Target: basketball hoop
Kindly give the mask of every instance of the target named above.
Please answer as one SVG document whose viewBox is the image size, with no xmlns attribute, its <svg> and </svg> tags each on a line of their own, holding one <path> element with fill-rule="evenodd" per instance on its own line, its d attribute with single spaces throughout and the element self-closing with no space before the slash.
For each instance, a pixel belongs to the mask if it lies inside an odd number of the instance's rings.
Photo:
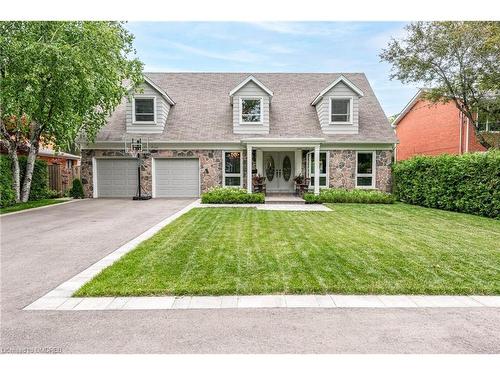
<svg viewBox="0 0 500 375">
<path fill-rule="evenodd" d="M 125 141 L 125 152 L 129 155 L 135 158 L 137 158 L 141 156 L 141 154 L 148 153 L 149 155 L 148 144 L 148 140 L 146 140 L 146 146 L 145 148 L 141 137 L 136 139 L 132 138 L 130 142 Z"/>
<path fill-rule="evenodd" d="M 149 142 L 147 138 L 145 145 L 140 137 L 136 139 L 132 138 L 129 144 L 125 139 L 125 153 L 137 159 L 137 183 L 138 183 L 136 196 L 133 197 L 134 200 L 146 200 L 151 199 L 151 195 L 143 195 L 141 187 L 141 168 L 144 161 L 140 159 L 146 158 L 150 156 L 149 147 Z"/>
</svg>

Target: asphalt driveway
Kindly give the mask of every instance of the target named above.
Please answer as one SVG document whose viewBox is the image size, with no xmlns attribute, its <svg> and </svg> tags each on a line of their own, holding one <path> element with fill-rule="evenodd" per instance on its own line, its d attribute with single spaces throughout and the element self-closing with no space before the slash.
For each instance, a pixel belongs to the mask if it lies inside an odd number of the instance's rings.
<svg viewBox="0 0 500 375">
<path fill-rule="evenodd" d="M 23 311 L 22 308 L 171 214 L 185 207 L 191 200 L 157 200 L 143 201 L 100 199 L 82 201 L 4 217 L 0 217 L 1 228 L 1 352 L 19 352 L 53 348 L 55 352 L 71 353 L 315 353 L 500 353 L 500 309 L 486 308 L 392 309 L 294 309 L 111 311 Z"/>
</svg>

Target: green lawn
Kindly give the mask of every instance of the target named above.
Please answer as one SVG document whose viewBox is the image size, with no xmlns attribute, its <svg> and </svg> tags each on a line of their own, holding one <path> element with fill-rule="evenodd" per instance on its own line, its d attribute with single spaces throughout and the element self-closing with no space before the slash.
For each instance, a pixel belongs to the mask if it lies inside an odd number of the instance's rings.
<svg viewBox="0 0 500 375">
<path fill-rule="evenodd" d="M 191 210 L 98 275 L 76 292 L 76 296 L 181 295 L 216 295 L 290 293 L 401 294 L 500 294 L 500 221 L 481 217 L 402 204 L 387 205 L 331 204 L 332 212 L 302 212 L 264 211 L 247 208 L 202 208 Z"/>
<path fill-rule="evenodd" d="M 4 208 L 0 208 L 0 214 L 10 213 L 13 212 L 34 208 L 50 205 L 64 202 L 67 200 L 59 199 L 44 199 L 42 200 L 34 201 L 30 201 L 23 203 L 19 203 L 12 206 L 9 206 Z"/>
</svg>

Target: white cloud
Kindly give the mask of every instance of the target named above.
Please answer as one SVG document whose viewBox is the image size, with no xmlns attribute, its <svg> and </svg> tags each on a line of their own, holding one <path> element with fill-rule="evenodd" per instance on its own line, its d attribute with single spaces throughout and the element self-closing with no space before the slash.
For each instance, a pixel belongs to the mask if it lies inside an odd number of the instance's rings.
<svg viewBox="0 0 500 375">
<path fill-rule="evenodd" d="M 400 39 L 406 36 L 406 32 L 403 26 L 397 28 L 389 30 L 384 31 L 374 35 L 366 40 L 367 45 L 370 47 L 381 51 L 384 48 L 386 48 L 391 38 Z"/>
<path fill-rule="evenodd" d="M 304 22 L 300 23 L 294 22 L 256 22 L 251 24 L 261 29 L 282 34 L 309 36 L 321 36 L 330 37 L 337 36 L 339 37 L 353 32 L 360 29 L 356 23 L 351 23 L 337 22 L 328 24 L 316 22 Z"/>
<path fill-rule="evenodd" d="M 164 41 L 165 44 L 168 44 L 175 48 L 185 52 L 208 58 L 229 61 L 244 63 L 255 62 L 263 59 L 262 55 L 251 52 L 244 50 L 229 51 L 223 52 L 218 52 L 211 50 L 195 47 L 185 44 L 177 42 L 168 42 Z"/>
</svg>

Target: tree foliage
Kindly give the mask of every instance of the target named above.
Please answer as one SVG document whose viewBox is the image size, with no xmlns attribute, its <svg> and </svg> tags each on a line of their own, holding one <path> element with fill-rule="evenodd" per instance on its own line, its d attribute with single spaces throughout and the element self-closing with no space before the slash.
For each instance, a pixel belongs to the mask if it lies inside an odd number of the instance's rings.
<svg viewBox="0 0 500 375">
<path fill-rule="evenodd" d="M 72 148 L 77 137 L 82 136 L 92 141 L 105 124 L 108 117 L 127 93 L 124 81 L 134 88 L 142 79 L 142 64 L 134 56 L 133 37 L 120 22 L 0 22 L 0 136 L 9 148 L 9 153 L 16 163 L 15 151 L 20 144 L 27 144 L 30 148 L 20 200 L 24 201 L 28 198 L 34 160 L 38 152 L 40 141 L 65 149 Z"/>
<path fill-rule="evenodd" d="M 414 83 L 427 86 L 425 97 L 433 102 L 444 102 L 453 101 L 463 114 L 474 124 L 480 140 L 485 141 L 479 134 L 478 112 L 492 123 L 500 121 L 500 22 L 467 22 L 418 22 L 407 25 L 405 37 L 399 40 L 392 39 L 380 55 L 381 59 L 392 64 L 391 80 L 395 78 L 405 83 Z"/>
</svg>

